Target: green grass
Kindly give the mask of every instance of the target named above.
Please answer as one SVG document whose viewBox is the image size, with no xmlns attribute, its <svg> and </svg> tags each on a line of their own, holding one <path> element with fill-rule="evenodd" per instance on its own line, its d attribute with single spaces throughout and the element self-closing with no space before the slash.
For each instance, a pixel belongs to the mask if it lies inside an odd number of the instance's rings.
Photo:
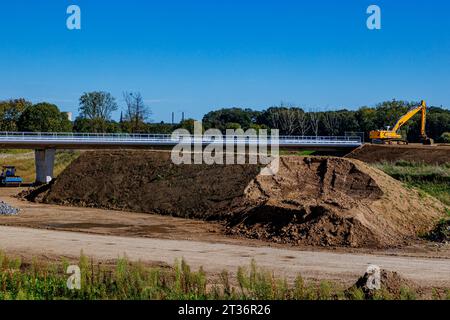
<svg viewBox="0 0 450 320">
<path fill-rule="evenodd" d="M 285 150 L 281 150 L 280 153 L 280 155 L 286 155 L 303 156 L 308 156 L 313 155 L 316 151 L 311 150 L 295 151 Z"/>
<path fill-rule="evenodd" d="M 69 290 L 66 285 L 69 275 L 65 274 L 69 262 L 65 261 L 51 263 L 34 260 L 30 263 L 24 263 L 19 259 L 9 257 L 0 251 L 0 300 L 17 300 L 21 299 L 34 300 L 77 299 L 82 300 L 111 299 L 130 300 L 150 299 L 165 300 L 204 300 L 211 299 L 244 300 L 274 299 L 289 300 L 295 299 L 310 300 L 360 300 L 366 298 L 362 290 L 352 287 L 349 291 L 341 286 L 328 281 L 323 281 L 319 283 L 306 283 L 301 276 L 297 277 L 293 283 L 289 284 L 286 279 L 276 277 L 270 272 L 257 267 L 253 261 L 249 267 L 240 267 L 231 281 L 232 275 L 225 270 L 215 279 L 208 278 L 202 268 L 197 271 L 192 271 L 188 264 L 183 260 L 176 262 L 173 267 L 148 267 L 139 262 L 133 263 L 124 258 L 117 261 L 115 265 L 104 265 L 100 263 L 95 263 L 82 254 L 77 263 L 81 270 L 81 290 Z M 397 299 L 417 299 L 417 293 L 406 287 Z M 433 290 L 433 299 L 448 299 L 449 292 Z M 391 299 L 394 298 L 381 289 L 372 299 Z"/>
<path fill-rule="evenodd" d="M 440 242 L 450 242 L 450 209 L 446 208 L 446 217 L 442 218 L 436 225 L 434 229 L 427 233 L 421 236 L 424 238 L 428 240 Z"/>
<path fill-rule="evenodd" d="M 0 154 L 22 154 L 31 152 L 33 150 L 21 149 L 0 149 Z"/>
<path fill-rule="evenodd" d="M 394 163 L 389 163 L 385 162 L 373 165 L 394 178 L 403 182 L 409 187 L 416 188 L 438 199 L 446 205 L 450 205 L 450 163 L 439 165 L 430 165 L 419 163 L 415 163 L 403 161 L 399 161 Z"/>
<path fill-rule="evenodd" d="M 25 183 L 30 183 L 34 182 L 35 178 L 35 165 L 34 154 L 33 150 L 2 150 L 0 158 L 0 166 L 7 165 L 15 165 L 17 170 L 16 174 L 22 177 Z M 75 151 L 57 151 L 55 157 L 55 161 L 54 172 L 55 178 L 61 172 L 74 160 L 79 156 L 79 152 Z"/>
<path fill-rule="evenodd" d="M 424 197 L 430 195 L 438 199 L 447 206 L 450 206 L 450 163 L 439 165 L 428 165 L 420 163 L 413 163 L 404 161 L 400 161 L 395 163 L 383 163 L 375 164 L 375 166 L 394 178 L 403 182 L 409 188 L 416 188 L 419 192 L 419 196 Z M 450 209 L 447 207 L 447 217 L 441 219 L 433 230 L 426 234 L 420 234 L 421 237 L 432 241 L 445 242 L 450 240 Z"/>
</svg>

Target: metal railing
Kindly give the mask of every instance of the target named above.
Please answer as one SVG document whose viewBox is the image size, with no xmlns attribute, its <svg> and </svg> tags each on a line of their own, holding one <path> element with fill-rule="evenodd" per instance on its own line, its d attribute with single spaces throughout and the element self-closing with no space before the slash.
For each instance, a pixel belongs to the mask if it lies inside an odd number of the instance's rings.
<svg viewBox="0 0 450 320">
<path fill-rule="evenodd" d="M 223 139 L 203 136 L 173 136 L 169 134 L 139 134 L 117 133 L 72 133 L 32 132 L 0 132 L 0 142 L 18 143 L 23 142 L 34 143 L 56 142 L 65 143 L 90 143 L 95 144 L 122 143 L 165 144 L 176 144 L 182 142 L 202 143 L 206 144 L 211 143 L 222 143 L 226 142 L 249 143 L 249 144 L 262 142 L 273 143 L 271 142 L 287 145 L 306 145 L 310 144 L 325 145 L 356 145 L 361 144 L 361 137 L 357 136 L 279 136 L 277 141 L 273 140 L 270 135 L 266 136 L 239 136 L 231 137 L 223 136 Z"/>
</svg>

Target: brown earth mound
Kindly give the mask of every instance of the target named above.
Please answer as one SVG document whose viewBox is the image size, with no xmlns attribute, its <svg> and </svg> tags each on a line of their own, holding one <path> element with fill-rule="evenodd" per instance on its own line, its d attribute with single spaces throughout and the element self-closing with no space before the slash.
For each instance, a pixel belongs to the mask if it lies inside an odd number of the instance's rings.
<svg viewBox="0 0 450 320">
<path fill-rule="evenodd" d="M 367 163 L 388 162 L 406 161 L 411 162 L 419 162 L 427 164 L 441 164 L 450 163 L 450 146 L 436 145 L 431 146 L 413 145 L 380 145 L 366 144 L 355 150 L 346 156 L 346 158 L 358 159 Z"/>
<path fill-rule="evenodd" d="M 337 158 L 307 157 L 280 157 L 280 171 L 274 176 L 260 176 L 260 167 L 255 165 L 174 165 L 170 160 L 170 154 L 144 151 L 99 151 L 84 153 L 68 167 L 48 189 L 39 194 L 31 194 L 29 198 L 48 203 L 96 207 L 172 215 L 182 217 L 221 221 L 225 223 L 227 233 L 285 243 L 297 243 L 330 246 L 378 247 L 399 245 L 433 228 L 434 223 L 443 215 L 444 206 L 432 197 L 420 198 L 417 192 L 403 188 L 401 183 L 359 161 Z"/>
<path fill-rule="evenodd" d="M 126 151 L 106 151 L 86 152 L 73 162 L 54 182 L 47 192 L 39 194 L 33 194 L 27 199 L 41 201 L 47 203 L 122 210 L 153 213 L 206 220 L 219 219 L 231 212 L 236 203 L 240 203 L 244 195 L 244 190 L 248 183 L 259 173 L 259 167 L 254 165 L 173 165 L 168 152 L 157 152 L 128 150 Z"/>
<path fill-rule="evenodd" d="M 279 242 L 301 243 L 313 245 L 367 247 L 396 245 L 414 237 L 418 234 L 429 230 L 444 211 L 443 204 L 430 197 L 421 199 L 415 191 L 405 189 L 402 184 L 378 170 L 371 168 L 359 161 L 338 158 L 290 157 L 281 157 L 279 174 L 272 176 L 257 176 L 246 189 L 246 209 L 233 217 L 229 223 L 229 232 L 243 234 L 249 237 L 273 240 Z"/>
</svg>

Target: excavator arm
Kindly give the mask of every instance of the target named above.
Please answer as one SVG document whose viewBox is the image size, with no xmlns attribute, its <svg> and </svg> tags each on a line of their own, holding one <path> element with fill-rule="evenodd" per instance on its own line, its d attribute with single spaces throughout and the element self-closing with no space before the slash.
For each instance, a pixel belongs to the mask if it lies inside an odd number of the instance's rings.
<svg viewBox="0 0 450 320">
<path fill-rule="evenodd" d="M 428 138 L 426 134 L 426 105 L 424 101 L 422 101 L 423 105 L 422 111 L 421 126 L 421 135 L 424 139 L 428 139 Z"/>
<path fill-rule="evenodd" d="M 404 115 L 399 119 L 395 125 L 392 130 L 394 132 L 398 132 L 400 128 L 416 114 L 417 114 L 420 110 L 422 114 L 421 123 L 421 135 L 422 137 L 426 137 L 425 129 L 426 119 L 426 105 L 425 101 L 422 101 L 420 105 L 411 109 Z"/>
</svg>

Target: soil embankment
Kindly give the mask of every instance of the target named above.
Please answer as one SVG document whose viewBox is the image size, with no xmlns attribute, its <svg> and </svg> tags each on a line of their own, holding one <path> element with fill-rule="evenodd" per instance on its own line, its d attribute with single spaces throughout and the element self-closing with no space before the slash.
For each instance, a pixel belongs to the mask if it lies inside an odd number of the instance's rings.
<svg viewBox="0 0 450 320">
<path fill-rule="evenodd" d="M 98 151 L 84 153 L 67 168 L 49 188 L 41 193 L 30 194 L 29 199 L 46 203 L 83 206 L 163 214 L 196 219 L 222 221 L 227 227 L 227 233 L 277 242 L 326 246 L 383 247 L 400 245 L 433 228 L 434 224 L 444 213 L 444 206 L 434 198 L 421 196 L 413 190 L 405 189 L 401 183 L 357 160 L 315 157 L 280 157 L 280 172 L 272 176 L 259 175 L 260 167 L 255 165 L 175 165 L 171 162 L 169 153 L 141 151 Z"/>
<path fill-rule="evenodd" d="M 429 146 L 417 145 L 382 145 L 366 144 L 361 147 L 348 154 L 346 157 L 363 161 L 367 163 L 392 162 L 404 161 L 416 163 L 421 163 L 435 165 L 439 165 L 447 163 L 450 163 L 450 146 L 438 145 Z"/>
</svg>

